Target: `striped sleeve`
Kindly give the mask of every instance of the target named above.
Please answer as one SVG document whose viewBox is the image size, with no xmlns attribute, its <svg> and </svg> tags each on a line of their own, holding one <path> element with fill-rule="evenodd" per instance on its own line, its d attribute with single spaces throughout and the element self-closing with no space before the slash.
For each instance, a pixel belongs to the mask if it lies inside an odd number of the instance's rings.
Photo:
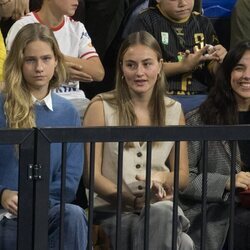
<svg viewBox="0 0 250 250">
<path fill-rule="evenodd" d="M 82 23 L 79 25 L 81 25 L 80 30 L 81 28 L 81 33 L 79 51 L 79 57 L 85 59 L 89 59 L 93 57 L 98 57 L 96 50 L 92 44 L 91 38 L 90 37 L 87 31 Z"/>
</svg>

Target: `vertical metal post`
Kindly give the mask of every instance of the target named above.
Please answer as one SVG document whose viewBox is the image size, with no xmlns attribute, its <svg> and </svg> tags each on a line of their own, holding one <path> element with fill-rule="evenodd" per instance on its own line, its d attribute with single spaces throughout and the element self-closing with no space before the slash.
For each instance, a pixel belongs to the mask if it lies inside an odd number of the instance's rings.
<svg viewBox="0 0 250 250">
<path fill-rule="evenodd" d="M 229 237 L 229 241 L 228 245 L 230 250 L 233 250 L 234 248 L 234 224 L 235 206 L 235 182 L 236 164 L 236 157 L 237 141 L 232 141 L 231 144 L 231 164 L 230 183 L 230 187 L 231 191 L 230 198 L 230 218 Z"/>
<path fill-rule="evenodd" d="M 29 164 L 34 164 L 34 139 L 35 141 L 34 134 L 34 130 L 31 130 L 29 136 L 20 144 L 19 149 L 19 172 L 18 195 L 18 214 L 17 237 L 17 250 L 33 250 L 33 207 L 33 180 L 28 179 L 28 168 Z M 18 157 L 18 151 L 17 154 Z"/>
<path fill-rule="evenodd" d="M 202 167 L 203 165 L 202 174 L 203 174 L 202 177 L 202 218 L 201 237 L 201 249 L 205 250 L 206 248 L 206 243 L 205 245 L 206 239 L 206 223 L 207 197 L 207 171 L 208 153 L 208 143 L 207 141 L 203 141 L 202 144 Z"/>
<path fill-rule="evenodd" d="M 47 139 L 39 129 L 35 128 L 35 152 L 36 156 L 35 160 L 35 164 L 40 164 L 42 167 L 41 171 L 42 179 L 34 182 L 34 219 L 33 223 L 34 243 L 33 250 L 41 250 L 48 249 L 48 222 L 49 200 L 49 191 L 50 169 L 50 143 Z"/>
<path fill-rule="evenodd" d="M 120 249 L 121 239 L 121 222 L 122 204 L 122 185 L 123 167 L 123 152 L 124 144 L 123 142 L 119 142 L 118 145 L 118 166 L 117 185 L 117 202 L 116 221 L 116 249 L 118 250 Z"/>
<path fill-rule="evenodd" d="M 149 226 L 150 214 L 150 198 L 151 174 L 151 170 L 152 152 L 152 142 L 148 140 L 147 145 L 146 166 L 146 181 L 145 186 L 146 184 L 145 191 L 145 210 L 144 229 L 144 249 L 147 250 L 149 249 L 149 230 L 150 230 Z"/>
<path fill-rule="evenodd" d="M 92 250 L 93 249 L 92 244 L 92 234 L 93 230 L 92 229 L 93 223 L 93 219 L 94 201 L 94 187 L 95 161 L 95 144 L 96 143 L 92 142 L 90 144 L 90 161 L 89 172 L 90 170 L 89 177 L 89 200 L 88 219 L 88 245 L 87 249 L 90 250 Z M 87 157 L 86 155 L 85 157 Z"/>
<path fill-rule="evenodd" d="M 64 222 L 65 204 L 65 193 L 66 175 L 66 170 L 67 152 L 67 143 L 62 143 L 62 157 L 61 176 L 61 186 L 60 205 L 60 236 L 59 245 L 59 249 L 62 250 L 64 249 Z"/>
<path fill-rule="evenodd" d="M 172 233 L 172 249 L 175 250 L 177 249 L 177 226 L 178 206 L 178 202 L 179 184 L 179 171 L 180 145 L 180 141 L 176 141 L 175 144 L 175 151 L 174 170 L 174 189 L 173 208 L 173 214 Z"/>
</svg>

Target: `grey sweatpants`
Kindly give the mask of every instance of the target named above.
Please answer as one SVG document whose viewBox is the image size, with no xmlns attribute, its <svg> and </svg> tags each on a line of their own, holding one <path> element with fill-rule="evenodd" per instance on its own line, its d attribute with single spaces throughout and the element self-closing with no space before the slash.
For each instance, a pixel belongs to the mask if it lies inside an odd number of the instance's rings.
<svg viewBox="0 0 250 250">
<path fill-rule="evenodd" d="M 173 205 L 172 201 L 161 201 L 150 205 L 150 210 L 149 233 L 149 249 L 156 250 L 172 250 L 172 227 Z M 119 249 L 124 250 L 140 250 L 144 249 L 144 207 L 139 214 L 135 213 L 123 213 L 121 221 L 121 245 Z M 186 250 L 193 250 L 194 248 L 193 241 L 186 233 L 189 227 L 189 220 L 185 217 L 181 208 L 178 208 L 177 225 L 177 249 Z M 112 246 L 115 246 L 116 238 L 116 216 L 114 216 L 105 220 L 101 223 L 102 227 L 106 233 L 110 238 Z"/>
</svg>

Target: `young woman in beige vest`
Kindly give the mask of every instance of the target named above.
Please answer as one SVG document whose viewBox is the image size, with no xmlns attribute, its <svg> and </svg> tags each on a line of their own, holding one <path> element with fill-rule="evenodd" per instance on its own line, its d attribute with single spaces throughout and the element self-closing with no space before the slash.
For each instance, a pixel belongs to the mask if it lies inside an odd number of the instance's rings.
<svg viewBox="0 0 250 250">
<path fill-rule="evenodd" d="M 113 91 L 96 96 L 90 104 L 84 117 L 84 126 L 156 126 L 181 125 L 185 123 L 180 103 L 171 99 L 166 95 L 164 74 L 162 70 L 162 56 L 160 47 L 154 37 L 143 30 L 129 35 L 122 44 L 118 55 L 116 77 L 116 87 Z M 172 249 L 172 188 L 174 180 L 174 157 L 175 149 L 174 142 L 154 142 L 152 152 L 151 200 L 150 213 L 149 249 Z M 123 152 L 123 201 L 124 209 L 122 215 L 122 240 L 121 249 L 143 249 L 144 226 L 145 183 L 146 167 L 146 142 L 133 142 L 125 144 Z M 117 188 L 117 171 L 118 143 L 97 143 L 96 147 L 95 170 L 95 191 L 98 195 L 95 199 L 95 209 L 111 216 L 103 220 L 101 224 L 111 239 L 111 243 L 114 247 L 116 234 L 115 211 Z M 189 226 L 189 222 L 179 207 L 178 222 L 178 249 L 193 249 L 193 242 L 185 232 Z M 188 164 L 186 142 L 181 142 L 180 159 L 179 188 L 184 190 L 188 181 Z M 86 152 L 89 156 L 89 149 L 87 145 Z M 86 156 L 86 164 L 89 165 L 89 160 Z"/>
</svg>

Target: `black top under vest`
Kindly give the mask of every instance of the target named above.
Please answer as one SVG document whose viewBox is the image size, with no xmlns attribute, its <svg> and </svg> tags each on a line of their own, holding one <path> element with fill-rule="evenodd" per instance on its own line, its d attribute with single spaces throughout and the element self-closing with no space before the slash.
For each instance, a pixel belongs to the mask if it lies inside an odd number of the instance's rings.
<svg viewBox="0 0 250 250">
<path fill-rule="evenodd" d="M 250 171 L 250 140 L 243 140 L 238 142 L 239 146 L 240 153 L 241 157 L 241 159 L 244 165 L 242 170 L 245 171 Z M 240 113 L 239 111 L 239 124 L 250 124 L 250 111 L 246 111 L 246 112 L 241 111 Z"/>
</svg>

